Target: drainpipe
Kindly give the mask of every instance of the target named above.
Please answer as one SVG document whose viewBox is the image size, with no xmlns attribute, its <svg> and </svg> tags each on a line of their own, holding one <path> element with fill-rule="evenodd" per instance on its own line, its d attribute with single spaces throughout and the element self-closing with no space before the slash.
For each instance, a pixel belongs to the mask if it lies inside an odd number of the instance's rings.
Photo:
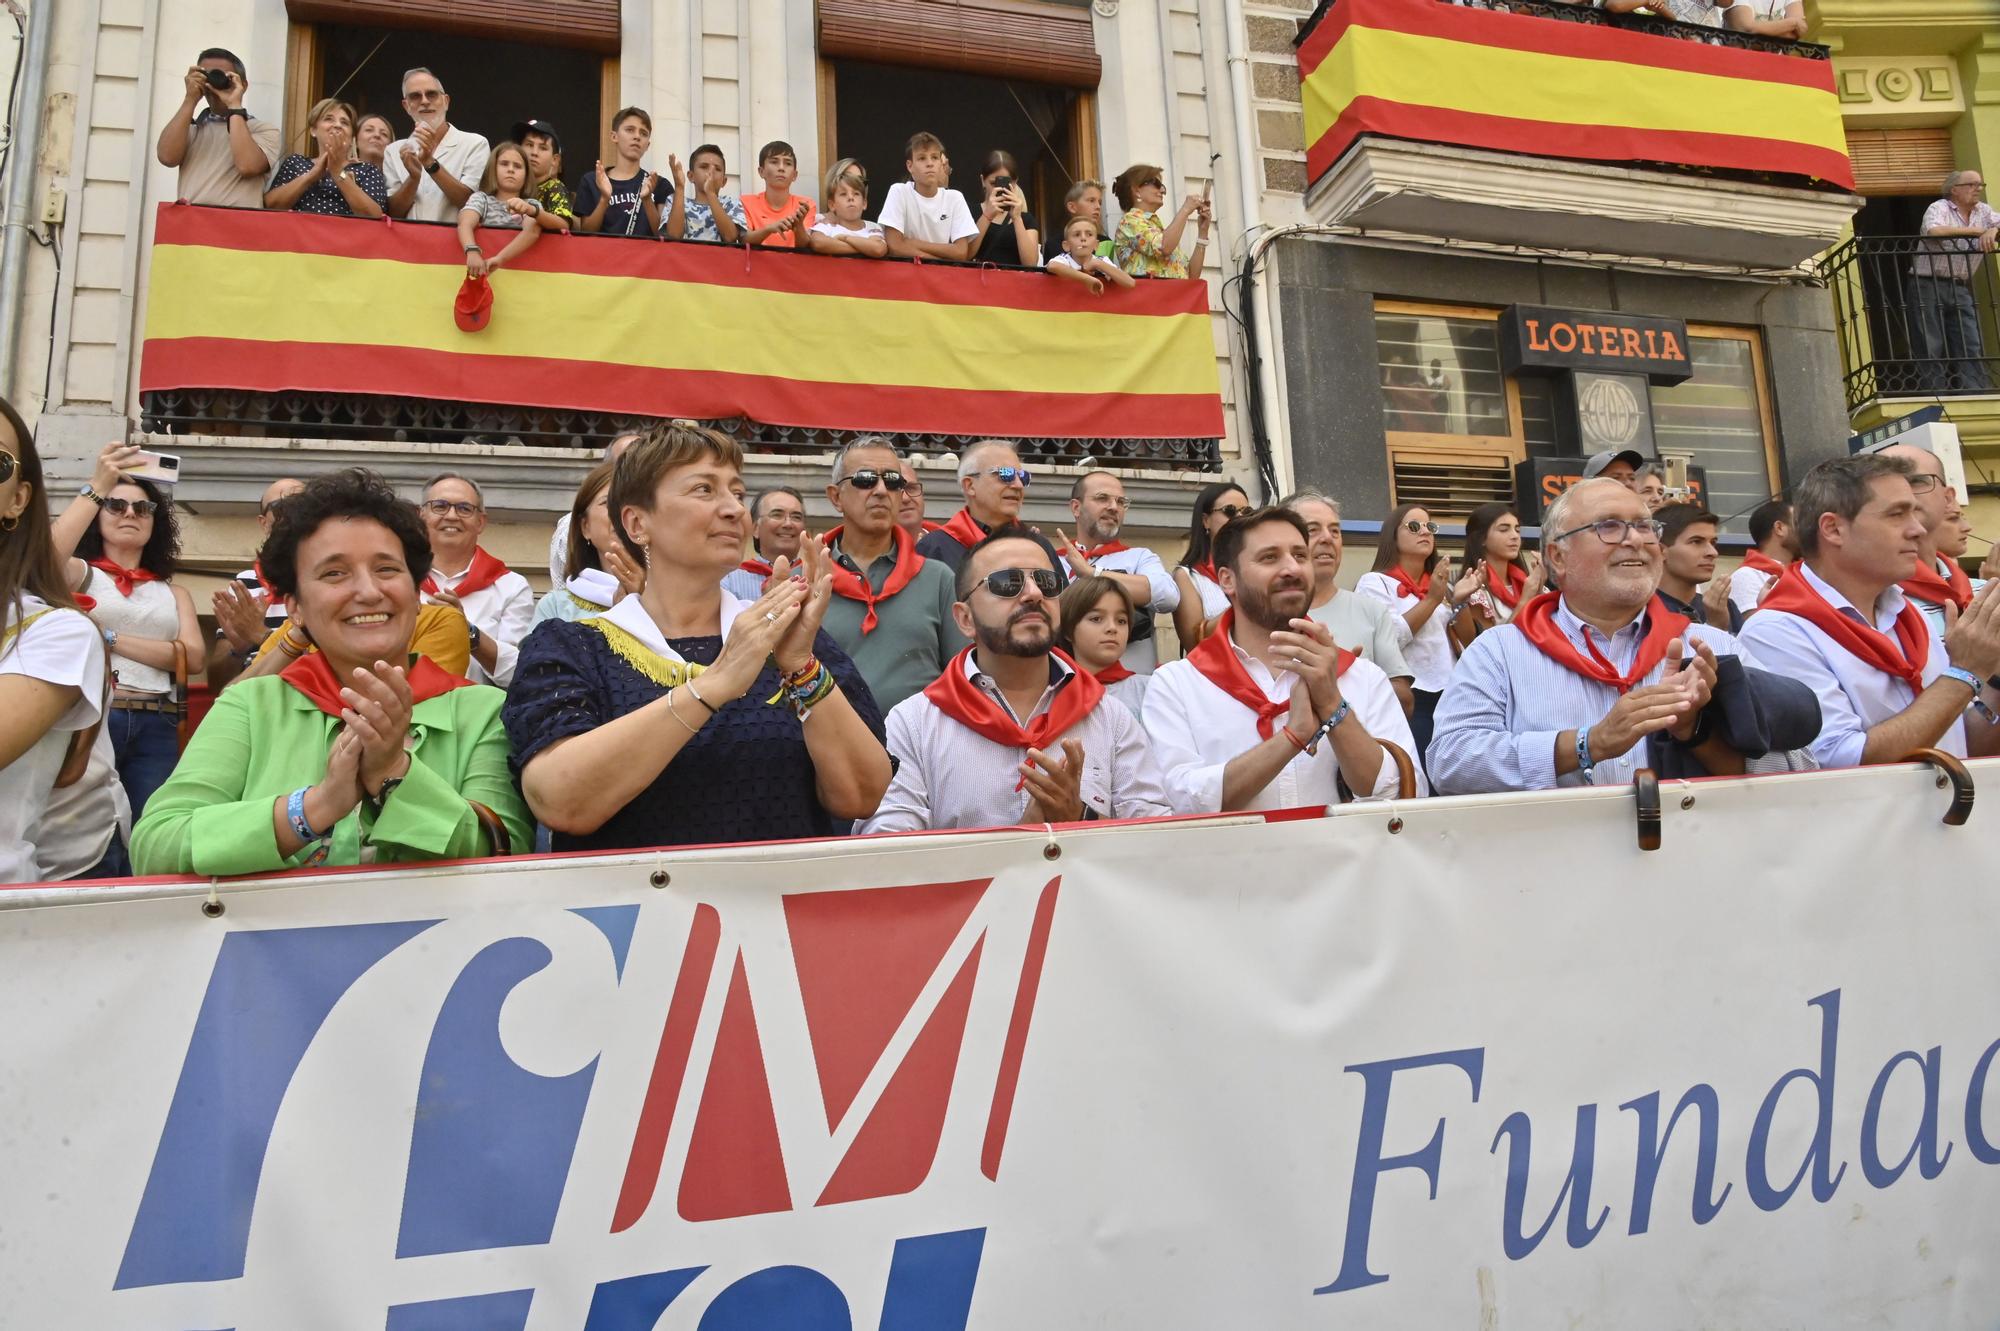
<svg viewBox="0 0 2000 1331">
<path fill-rule="evenodd" d="M 1258 348 L 1273 348 L 1275 338 L 1263 303 L 1257 300 L 1257 263 L 1262 247 L 1250 246 L 1242 272 L 1242 305 L 1246 318 L 1245 341 L 1249 362 L 1245 368 L 1247 394 L 1262 401 L 1251 403 L 1251 444 L 1268 503 L 1277 500 L 1292 471 L 1288 451 L 1277 448 L 1266 432 L 1265 423 L 1271 413 L 1283 411 L 1275 362 Z M 1258 179 L 1260 159 L 1256 151 L 1246 19 L 1243 0 L 1224 0 L 1227 55 L 1238 166 L 1237 172 L 1244 238 L 1260 224 L 1261 196 Z M 1282 428 L 1275 433 L 1281 441 L 1289 434 Z M 1287 453 L 1280 466 L 1279 451 Z"/>
<path fill-rule="evenodd" d="M 20 109 L 8 151 L 10 171 L 4 185 L 4 202 L 0 202 L 0 231 L 4 231 L 4 241 L 0 241 L 0 391 L 19 407 L 24 397 L 16 380 L 16 363 L 23 321 L 31 229 L 40 224 L 40 212 L 35 195 L 44 116 L 54 0 L 32 0 L 21 54 Z"/>
</svg>

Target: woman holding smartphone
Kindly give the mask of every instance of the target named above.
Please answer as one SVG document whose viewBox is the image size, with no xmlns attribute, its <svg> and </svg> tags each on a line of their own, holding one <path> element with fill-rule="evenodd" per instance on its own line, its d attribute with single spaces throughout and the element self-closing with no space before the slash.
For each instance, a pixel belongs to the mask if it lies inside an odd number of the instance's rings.
<svg viewBox="0 0 2000 1331">
<path fill-rule="evenodd" d="M 127 473 L 140 462 L 142 449 L 113 442 L 102 450 L 91 480 L 52 525 L 56 556 L 66 561 L 67 585 L 81 594 L 109 652 L 115 683 L 108 722 L 119 773 L 136 819 L 177 762 L 182 702 L 175 697 L 176 678 L 204 662 L 206 646 L 191 595 L 172 581 L 177 568 L 179 537 L 173 505 L 159 485 Z"/>
</svg>

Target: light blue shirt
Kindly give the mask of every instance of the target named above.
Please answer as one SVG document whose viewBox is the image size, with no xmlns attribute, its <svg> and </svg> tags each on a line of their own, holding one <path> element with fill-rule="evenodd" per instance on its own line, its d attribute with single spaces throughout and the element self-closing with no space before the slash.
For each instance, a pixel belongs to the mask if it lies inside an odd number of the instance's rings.
<svg viewBox="0 0 2000 1331">
<path fill-rule="evenodd" d="M 1588 781 L 1579 770 L 1556 776 L 1556 742 L 1563 732 L 1597 724 L 1622 696 L 1614 687 L 1575 673 L 1538 649 L 1517 625 L 1510 623 L 1480 634 L 1458 661 L 1435 714 L 1435 733 L 1425 759 L 1433 785 L 1439 794 L 1470 794 L 1578 786 L 1628 784 L 1645 759 L 1647 746 L 1642 739 L 1623 755 L 1598 761 Z M 1609 638 L 1571 613 L 1565 600 L 1558 603 L 1554 622 L 1580 653 L 1588 658 L 1587 640 L 1622 673 L 1634 662 L 1650 615 L 1660 609 L 1657 601 L 1649 603 L 1647 612 Z M 1737 654 L 1735 640 L 1722 630 L 1691 624 L 1684 637 L 1707 644 L 1717 656 Z M 1645 675 L 1635 687 L 1658 683 L 1666 668 L 1665 659 Z"/>
</svg>

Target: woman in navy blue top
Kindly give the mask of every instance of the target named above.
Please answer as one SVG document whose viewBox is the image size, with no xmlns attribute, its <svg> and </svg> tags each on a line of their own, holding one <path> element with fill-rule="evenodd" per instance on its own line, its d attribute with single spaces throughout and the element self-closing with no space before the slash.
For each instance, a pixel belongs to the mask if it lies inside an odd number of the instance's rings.
<svg viewBox="0 0 2000 1331">
<path fill-rule="evenodd" d="M 527 801 L 559 850 L 626 848 L 823 836 L 874 811 L 891 777 L 880 712 L 851 661 L 818 626 L 831 593 L 831 567 L 811 540 L 803 551 L 804 578 L 776 577 L 761 598 L 749 603 L 722 591 L 720 579 L 740 562 L 748 525 L 737 444 L 714 430 L 675 425 L 655 427 L 620 458 L 611 485 L 610 507 L 620 538 L 647 567 L 646 588 L 603 615 L 577 622 L 545 621 L 525 639 L 503 717 Z"/>
</svg>

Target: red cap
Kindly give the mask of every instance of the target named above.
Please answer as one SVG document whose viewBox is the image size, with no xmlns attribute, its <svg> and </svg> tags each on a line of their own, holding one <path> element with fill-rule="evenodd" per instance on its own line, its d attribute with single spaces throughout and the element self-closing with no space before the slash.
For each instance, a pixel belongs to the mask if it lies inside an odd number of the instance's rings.
<svg viewBox="0 0 2000 1331">
<path fill-rule="evenodd" d="M 454 316 L 458 327 L 463 331 L 474 332 L 484 329 L 490 318 L 493 301 L 492 289 L 486 278 L 467 275 L 454 300 Z"/>
</svg>

